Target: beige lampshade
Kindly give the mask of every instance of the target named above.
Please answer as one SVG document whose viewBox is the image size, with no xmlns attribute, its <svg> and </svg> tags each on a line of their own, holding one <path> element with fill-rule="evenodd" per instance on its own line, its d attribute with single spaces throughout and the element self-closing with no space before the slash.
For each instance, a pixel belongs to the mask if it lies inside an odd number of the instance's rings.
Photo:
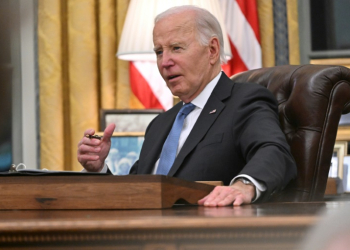
<svg viewBox="0 0 350 250">
<path fill-rule="evenodd" d="M 129 5 L 127 14 L 123 29 L 121 38 L 118 49 L 117 55 L 119 59 L 131 61 L 156 61 L 156 57 L 153 48 L 153 42 L 152 35 L 154 24 L 154 20 L 155 16 L 171 7 L 183 5 L 194 5 L 206 9 L 214 15 L 218 20 L 222 29 L 224 40 L 224 50 L 226 58 L 230 59 L 232 56 L 226 31 L 224 24 L 223 16 L 219 5 L 218 0 L 131 0 Z"/>
</svg>

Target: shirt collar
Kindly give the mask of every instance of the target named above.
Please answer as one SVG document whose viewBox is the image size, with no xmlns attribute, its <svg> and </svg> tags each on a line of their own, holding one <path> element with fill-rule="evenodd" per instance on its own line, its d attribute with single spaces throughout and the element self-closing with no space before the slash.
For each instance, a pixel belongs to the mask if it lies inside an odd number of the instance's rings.
<svg viewBox="0 0 350 250">
<path fill-rule="evenodd" d="M 211 81 L 210 81 L 198 96 L 190 102 L 193 104 L 197 107 L 201 109 L 203 109 L 209 98 L 213 90 L 217 84 L 222 74 L 222 71 L 220 71 L 218 75 Z"/>
</svg>

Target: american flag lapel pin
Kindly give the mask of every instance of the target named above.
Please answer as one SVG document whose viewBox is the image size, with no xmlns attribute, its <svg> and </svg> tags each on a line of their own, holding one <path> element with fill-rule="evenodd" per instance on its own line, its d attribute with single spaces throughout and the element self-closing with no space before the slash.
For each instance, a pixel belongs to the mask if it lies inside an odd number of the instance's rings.
<svg viewBox="0 0 350 250">
<path fill-rule="evenodd" d="M 216 109 L 215 109 L 211 111 L 210 110 L 209 114 L 213 114 L 216 113 Z"/>
</svg>

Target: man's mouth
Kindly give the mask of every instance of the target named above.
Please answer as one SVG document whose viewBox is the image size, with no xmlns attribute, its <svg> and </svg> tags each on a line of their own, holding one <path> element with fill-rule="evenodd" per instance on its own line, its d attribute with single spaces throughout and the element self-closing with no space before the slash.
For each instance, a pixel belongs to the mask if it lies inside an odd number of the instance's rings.
<svg viewBox="0 0 350 250">
<path fill-rule="evenodd" d="M 168 80 L 171 80 L 175 78 L 179 77 L 179 75 L 170 75 L 172 76 L 168 76 Z"/>
</svg>

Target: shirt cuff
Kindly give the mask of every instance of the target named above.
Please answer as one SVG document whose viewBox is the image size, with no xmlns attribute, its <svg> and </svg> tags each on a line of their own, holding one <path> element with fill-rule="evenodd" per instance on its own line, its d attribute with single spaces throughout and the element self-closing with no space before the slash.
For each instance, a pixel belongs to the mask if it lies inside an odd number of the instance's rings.
<svg viewBox="0 0 350 250">
<path fill-rule="evenodd" d="M 230 185 L 232 185 L 236 179 L 241 178 L 245 178 L 249 180 L 254 184 L 256 193 L 255 199 L 252 202 L 252 203 L 256 201 L 261 195 L 265 190 L 266 192 L 266 187 L 263 183 L 256 180 L 250 176 L 249 175 L 241 174 L 232 179 L 232 182 L 231 180 Z"/>
</svg>

